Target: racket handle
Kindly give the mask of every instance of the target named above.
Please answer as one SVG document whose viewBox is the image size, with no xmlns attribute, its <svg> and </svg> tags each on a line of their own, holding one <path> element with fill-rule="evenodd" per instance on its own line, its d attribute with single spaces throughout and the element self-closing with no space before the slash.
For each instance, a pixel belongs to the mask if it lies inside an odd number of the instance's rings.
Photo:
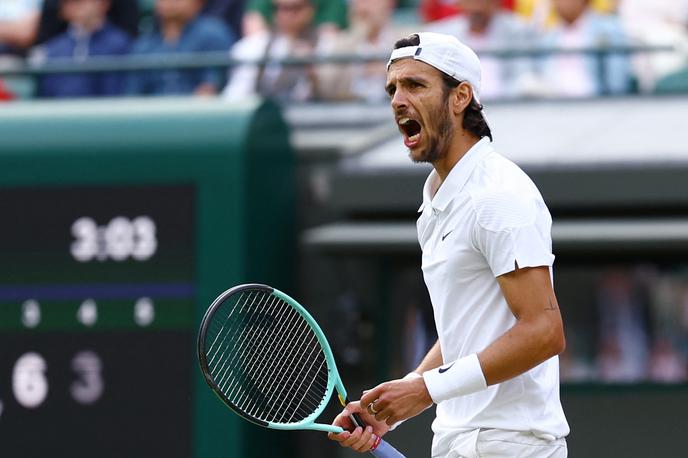
<svg viewBox="0 0 688 458">
<path fill-rule="evenodd" d="M 375 449 L 370 452 L 375 456 L 379 458 L 404 458 L 406 457 L 402 454 L 387 442 L 382 439 Z"/>
<path fill-rule="evenodd" d="M 406 457 L 402 454 L 387 442 L 380 438 L 379 442 L 373 450 L 369 450 L 371 454 L 379 458 L 404 458 Z M 353 423 L 357 426 L 365 427 L 367 425 L 365 423 L 357 413 L 353 413 L 350 417 Z"/>
</svg>

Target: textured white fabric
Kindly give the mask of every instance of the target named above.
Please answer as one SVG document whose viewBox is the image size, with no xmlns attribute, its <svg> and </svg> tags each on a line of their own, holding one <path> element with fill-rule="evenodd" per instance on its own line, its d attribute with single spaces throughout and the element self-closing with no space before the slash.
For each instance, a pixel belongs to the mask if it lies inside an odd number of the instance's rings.
<svg viewBox="0 0 688 458">
<path fill-rule="evenodd" d="M 422 32 L 417 34 L 420 39 L 420 45 L 403 47 L 393 51 L 387 65 L 387 69 L 396 60 L 404 58 L 412 58 L 426 63 L 459 81 L 466 81 L 472 85 L 474 97 L 478 100 L 481 88 L 481 65 L 478 57 L 473 50 L 464 44 L 455 37 L 450 35 L 431 32 Z"/>
<path fill-rule="evenodd" d="M 457 435 L 451 442 L 443 443 L 433 442 L 432 458 L 439 458 L 564 458 L 568 457 L 567 446 L 565 439 L 543 438 L 524 432 L 489 429 L 485 430 L 477 429 Z"/>
<path fill-rule="evenodd" d="M 487 384 L 478 358 L 476 354 L 471 354 L 460 359 L 442 366 L 423 373 L 423 377 L 432 400 L 437 404 L 455 397 L 470 394 L 487 388 Z"/>
<path fill-rule="evenodd" d="M 431 298 L 443 359 L 446 364 L 481 351 L 517 323 L 495 278 L 518 267 L 552 266 L 554 258 L 551 251 L 551 218 L 539 192 L 528 176 L 513 163 L 494 151 L 489 139 L 484 138 L 468 151 L 452 170 L 441 186 L 439 177 L 433 169 L 426 182 L 417 227 L 422 252 L 422 270 Z M 443 436 L 452 437 L 460 432 L 480 428 L 494 428 L 545 434 L 558 438 L 568 435 L 569 429 L 559 399 L 559 358 L 554 357 L 515 378 L 468 395 L 456 397 L 439 403 L 433 429 L 437 438 Z"/>
</svg>

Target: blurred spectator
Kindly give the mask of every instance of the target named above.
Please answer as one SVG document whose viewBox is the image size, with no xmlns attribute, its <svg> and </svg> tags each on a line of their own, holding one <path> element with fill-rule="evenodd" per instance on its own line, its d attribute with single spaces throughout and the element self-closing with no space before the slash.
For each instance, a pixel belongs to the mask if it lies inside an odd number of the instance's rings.
<svg viewBox="0 0 688 458">
<path fill-rule="evenodd" d="M 335 33 L 339 30 L 347 27 L 347 5 L 346 0 L 310 0 L 314 8 L 314 22 L 320 34 L 328 34 Z M 244 16 L 243 26 L 244 35 L 250 35 L 259 32 L 268 30 L 275 20 L 274 14 L 275 10 L 274 5 L 276 1 L 270 0 L 248 0 L 247 6 L 247 10 Z"/>
<path fill-rule="evenodd" d="M 32 46 L 36 38 L 42 0 L 0 0 L 0 55 L 7 54 L 21 55 Z"/>
<path fill-rule="evenodd" d="M 9 61 L 15 60 L 24 55 L 33 44 L 36 38 L 41 5 L 42 0 L 0 0 L 0 58 Z M 0 79 L 4 99 L 11 99 L 17 96 L 29 96 L 33 91 L 33 83 L 31 78 L 18 76 Z"/>
<path fill-rule="evenodd" d="M 396 0 L 351 0 L 350 5 L 349 29 L 335 36 L 328 46 L 327 53 L 331 55 L 358 55 L 364 57 L 385 56 L 396 40 L 413 32 L 413 30 L 401 30 L 393 25 L 391 18 L 395 7 Z M 386 78 L 386 63 L 378 61 L 373 62 L 350 64 L 333 64 L 318 66 L 318 74 L 319 94 L 322 98 L 332 100 L 363 100 L 372 102 L 384 100 L 388 97 L 384 90 Z"/>
<path fill-rule="evenodd" d="M 245 9 L 247 0 L 207 0 L 203 13 L 208 15 L 217 17 L 223 19 L 235 37 L 240 37 L 243 35 L 242 26 L 243 17 L 245 13 Z"/>
<path fill-rule="evenodd" d="M 598 303 L 600 319 L 600 347 L 597 359 L 600 378 L 608 382 L 634 382 L 646 379 L 649 355 L 650 314 L 648 293 L 643 284 L 637 281 L 627 271 L 614 269 L 609 271 L 602 277 L 599 292 Z"/>
<path fill-rule="evenodd" d="M 203 0 L 156 0 L 155 9 L 157 23 L 152 31 L 139 37 L 135 43 L 133 53 L 141 55 L 159 55 L 229 50 L 235 39 L 223 21 L 200 14 L 203 4 Z M 155 95 L 215 95 L 223 83 L 223 72 L 216 69 L 199 69 L 197 70 L 168 70 L 137 72 L 131 75 L 128 82 L 128 92 L 132 94 Z"/>
<path fill-rule="evenodd" d="M 514 11 L 518 14 L 527 19 L 536 27 L 548 27 L 554 25 L 557 19 L 556 13 L 552 4 L 553 0 L 514 0 Z M 597 13 L 609 14 L 617 11 L 618 3 L 623 0 L 591 0 L 590 5 Z"/>
<path fill-rule="evenodd" d="M 461 14 L 461 10 L 457 5 L 455 0 L 420 0 L 419 11 L 421 17 L 424 22 L 431 22 L 439 20 L 459 14 Z M 513 10 L 516 4 L 520 0 L 501 0 L 502 7 L 508 9 Z"/>
<path fill-rule="evenodd" d="M 659 338 L 654 345 L 650 356 L 649 371 L 649 377 L 652 381 L 664 383 L 680 383 L 685 381 L 688 374 L 688 368 L 686 358 L 678 351 L 670 340 L 666 338 Z"/>
<path fill-rule="evenodd" d="M 3 81 L 1 79 L 0 82 L 0 102 L 2 102 L 9 101 L 15 99 L 14 94 L 7 90 Z"/>
<path fill-rule="evenodd" d="M 421 18 L 424 22 L 432 22 L 454 16 L 460 13 L 460 11 L 455 0 L 421 0 L 419 7 L 419 11 Z"/>
<path fill-rule="evenodd" d="M 234 101 L 258 94 L 281 100 L 290 100 L 303 101 L 312 98 L 315 92 L 315 74 L 310 66 L 287 66 L 269 61 L 291 57 L 307 57 L 316 52 L 317 42 L 317 32 L 314 24 L 315 8 L 313 0 L 274 0 L 274 26 L 272 30 L 249 35 L 240 40 L 232 49 L 232 57 L 239 60 L 264 60 L 257 64 L 243 64 L 232 69 L 229 83 L 223 93 L 225 99 Z"/>
<path fill-rule="evenodd" d="M 566 349 L 560 356 L 560 372 L 561 380 L 567 382 L 587 382 L 594 379 L 596 375 L 594 366 L 591 362 L 588 353 L 585 348 L 588 343 L 585 338 L 586 336 L 573 326 L 573 328 L 567 324 L 566 331 Z"/>
<path fill-rule="evenodd" d="M 688 0 L 623 0 L 619 6 L 619 13 L 624 26 L 630 38 L 637 44 L 652 46 L 669 45 L 675 46 L 680 52 L 668 53 L 649 53 L 637 54 L 633 59 L 633 64 L 638 83 L 639 89 L 645 92 L 652 91 L 660 79 L 681 69 L 685 64 L 688 47 Z"/>
<path fill-rule="evenodd" d="M 128 53 L 131 45 L 131 40 L 128 34 L 107 21 L 107 12 L 111 4 L 110 0 L 61 0 L 61 15 L 70 26 L 67 30 L 44 44 L 37 52 L 46 60 L 65 58 L 71 58 L 77 61 L 84 61 L 93 56 L 120 55 Z M 57 74 L 40 77 L 38 93 L 39 97 L 79 97 L 114 96 L 123 94 L 125 74 L 120 73 L 87 73 L 83 74 Z"/>
<path fill-rule="evenodd" d="M 535 32 L 514 14 L 501 8 L 501 0 L 457 0 L 456 4 L 462 9 L 463 14 L 430 24 L 427 28 L 431 31 L 454 35 L 476 51 L 481 59 L 482 72 L 481 95 L 482 99 L 507 98 L 527 94 L 532 90 L 534 76 L 533 59 L 526 57 L 515 57 L 499 58 L 482 53 L 487 50 L 514 49 L 531 49 L 535 43 Z"/>
<path fill-rule="evenodd" d="M 631 85 L 631 71 L 628 56 L 622 53 L 591 54 L 571 53 L 556 53 L 543 58 L 542 66 L 543 91 L 549 95 L 564 97 L 588 97 L 606 94 L 620 94 L 629 92 Z M 543 37 L 542 44 L 545 48 L 570 49 L 614 47 L 627 45 L 627 40 L 617 16 L 597 14 L 590 8 L 590 0 L 553 0 L 553 4 L 560 20 L 558 24 L 550 29 Z"/>
<path fill-rule="evenodd" d="M 678 382 L 684 382 L 688 377 L 688 285 L 685 272 L 678 271 L 670 274 L 658 275 L 651 275 L 651 300 L 654 343 L 650 355 L 649 376 L 651 380 L 665 383 Z"/>
<path fill-rule="evenodd" d="M 60 0 L 44 0 L 40 18 L 40 23 L 38 31 L 37 43 L 44 43 L 53 38 L 65 32 L 68 28 L 68 24 L 61 13 Z M 113 25 L 127 32 L 131 37 L 135 37 L 138 33 L 139 11 L 138 0 L 113 0 L 108 13 L 108 22 Z"/>
</svg>

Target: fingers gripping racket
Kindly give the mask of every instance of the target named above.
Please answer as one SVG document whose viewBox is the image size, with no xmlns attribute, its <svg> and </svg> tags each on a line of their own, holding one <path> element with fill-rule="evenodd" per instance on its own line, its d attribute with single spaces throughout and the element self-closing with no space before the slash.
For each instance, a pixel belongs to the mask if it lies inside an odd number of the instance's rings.
<svg viewBox="0 0 688 458">
<path fill-rule="evenodd" d="M 211 304 L 202 321 L 198 341 L 198 352 L 201 369 L 209 386 L 228 407 L 247 420 L 264 427 L 287 430 L 305 429 L 341 433 L 344 429 L 332 425 L 316 423 L 317 417 L 322 413 L 336 388 L 340 402 L 345 406 L 348 401 L 346 392 L 338 372 L 331 349 L 321 329 L 311 315 L 291 297 L 269 286 L 257 284 L 248 284 L 234 287 L 224 292 Z M 380 458 L 403 458 L 402 454 L 384 441 L 380 441 L 371 453 Z M 365 426 L 358 415 L 354 415 L 353 422 L 358 425 Z"/>
</svg>

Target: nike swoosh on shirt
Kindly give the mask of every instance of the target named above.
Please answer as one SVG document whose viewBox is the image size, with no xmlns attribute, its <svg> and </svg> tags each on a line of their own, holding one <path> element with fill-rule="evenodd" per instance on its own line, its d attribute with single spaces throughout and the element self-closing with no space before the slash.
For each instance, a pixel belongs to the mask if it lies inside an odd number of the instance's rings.
<svg viewBox="0 0 688 458">
<path fill-rule="evenodd" d="M 455 363 L 452 363 L 451 365 L 445 368 L 439 368 L 439 372 L 440 374 L 445 372 L 452 368 Z"/>
<path fill-rule="evenodd" d="M 444 241 L 447 236 L 453 232 L 453 230 L 451 230 L 445 234 L 441 237 L 441 240 Z"/>
</svg>

